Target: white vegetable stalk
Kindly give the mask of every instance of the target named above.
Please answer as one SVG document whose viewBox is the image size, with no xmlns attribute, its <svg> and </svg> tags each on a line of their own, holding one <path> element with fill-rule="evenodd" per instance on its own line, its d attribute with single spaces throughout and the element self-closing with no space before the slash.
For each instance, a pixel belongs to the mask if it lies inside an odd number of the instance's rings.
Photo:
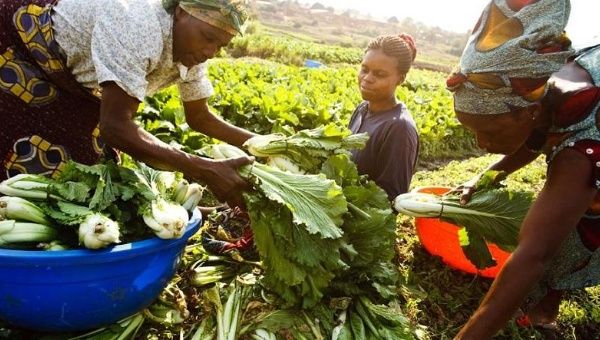
<svg viewBox="0 0 600 340">
<path fill-rule="evenodd" d="M 24 198 L 44 200 L 48 198 L 61 199 L 59 196 L 53 195 L 48 193 L 49 185 L 43 176 L 30 174 L 20 174 L 7 179 L 0 183 L 0 193 L 1 193 L 7 196 L 12 196 Z"/>
<path fill-rule="evenodd" d="M 211 150 L 213 158 L 218 159 L 222 159 L 235 158 L 244 157 L 248 156 L 244 151 L 232 145 L 228 144 L 216 144 L 211 146 Z"/>
<path fill-rule="evenodd" d="M 172 200 L 180 204 L 184 202 L 186 197 L 189 186 L 189 182 L 185 181 L 187 180 L 181 180 L 177 185 L 174 190 Z"/>
<path fill-rule="evenodd" d="M 180 203 L 183 207 L 185 209 L 189 212 L 193 211 L 198 205 L 203 196 L 203 192 L 204 188 L 197 183 L 193 183 L 189 185 L 189 186 L 185 197 L 183 203 Z"/>
<path fill-rule="evenodd" d="M 431 194 L 419 193 L 407 193 L 397 196 L 394 200 L 394 206 L 396 211 L 414 217 L 439 217 L 442 211 L 443 207 L 439 198 L 439 197 Z"/>
<path fill-rule="evenodd" d="M 3 196 L 0 199 L 0 220 L 12 219 L 13 220 L 32 222 L 45 225 L 49 225 L 50 223 L 41 209 L 33 203 L 19 197 Z"/>
<path fill-rule="evenodd" d="M 189 212 L 193 211 L 197 206 L 202 198 L 204 188 L 200 185 L 196 183 L 191 184 L 184 180 L 179 182 L 175 189 L 173 196 L 173 201 L 181 205 Z"/>
<path fill-rule="evenodd" d="M 232 145 L 228 144 L 216 144 L 211 146 L 211 152 L 214 159 L 227 159 L 245 157 L 249 156 L 242 150 Z M 251 167 L 247 165 L 239 168 L 238 171 L 241 176 L 246 178 L 250 176 L 251 172 Z"/>
<path fill-rule="evenodd" d="M 109 218 L 99 213 L 94 213 L 89 215 L 80 223 L 78 231 L 80 245 L 83 244 L 86 248 L 93 249 L 99 249 L 120 242 L 120 234 L 118 224 Z"/>
<path fill-rule="evenodd" d="M 185 230 L 185 227 L 189 221 L 188 213 L 184 207 L 175 203 L 171 203 L 159 198 L 152 203 L 149 211 L 142 216 L 147 226 L 151 228 L 158 237 L 164 239 L 171 239 L 180 238 L 183 234 Z"/>
<path fill-rule="evenodd" d="M 262 329 L 255 329 L 254 334 L 250 334 L 251 339 L 254 340 L 277 340 L 276 335 L 273 333 L 261 328 Z"/>
<path fill-rule="evenodd" d="M 247 148 L 250 154 L 260 157 L 267 157 L 272 156 L 272 154 L 266 153 L 261 152 L 261 150 L 268 146 L 272 142 L 281 140 L 286 138 L 282 135 L 272 134 L 270 135 L 259 135 L 251 138 L 247 140 L 244 144 Z"/>
<path fill-rule="evenodd" d="M 298 165 L 291 161 L 288 157 L 282 156 L 273 156 L 268 158 L 267 165 L 285 171 L 292 173 L 299 174 L 305 174 L 306 172 L 301 169 Z"/>
<path fill-rule="evenodd" d="M 413 217 L 440 217 L 443 215 L 459 214 L 466 215 L 475 215 L 496 218 L 500 218 L 499 216 L 481 211 L 460 207 L 458 204 L 447 203 L 443 204 L 443 197 L 432 194 L 422 193 L 407 193 L 397 196 L 394 200 L 394 206 L 397 211 Z"/>
<path fill-rule="evenodd" d="M 4 221 L 0 221 L 0 246 L 7 244 L 29 242 L 45 242 L 54 240 L 56 236 L 56 230 L 45 225 L 35 223 L 23 222 L 18 222 L 14 220 L 6 220 Z"/>
<path fill-rule="evenodd" d="M 155 182 L 160 192 L 166 192 L 170 187 L 171 189 L 174 185 L 176 180 L 176 175 L 172 172 L 164 171 L 160 171 Z"/>
</svg>

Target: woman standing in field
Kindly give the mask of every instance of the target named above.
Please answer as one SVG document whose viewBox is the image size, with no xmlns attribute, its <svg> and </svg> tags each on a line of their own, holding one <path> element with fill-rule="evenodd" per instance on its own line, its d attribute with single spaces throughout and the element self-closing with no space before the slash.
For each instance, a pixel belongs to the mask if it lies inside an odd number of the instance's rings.
<svg viewBox="0 0 600 340">
<path fill-rule="evenodd" d="M 181 171 L 189 178 L 206 183 L 218 198 L 236 203 L 246 184 L 237 173 L 237 167 L 251 162 L 251 158 L 215 161 L 188 154 L 162 142 L 135 124 L 132 118 L 143 98 L 173 84 L 178 84 L 188 124 L 194 129 L 239 147 L 252 133 L 226 123 L 211 113 L 206 100 L 214 92 L 207 75 L 206 60 L 211 58 L 239 32 L 247 16 L 241 0 L 0 0 L 0 118 L 2 122 L 0 133 L 0 180 L 22 173 L 57 174 L 65 162 L 71 159 L 86 164 L 96 163 L 107 149 L 105 143 L 157 168 Z"/>
<path fill-rule="evenodd" d="M 363 101 L 355 110 L 350 120 L 349 127 L 354 134 L 366 132 L 370 137 L 364 149 L 353 152 L 353 159 L 356 164 L 360 174 L 366 174 L 386 191 L 390 200 L 402 193 L 407 193 L 416 164 L 419 144 L 415 122 L 404 104 L 399 102 L 395 94 L 397 87 L 403 83 L 416 55 L 416 50 L 413 38 L 406 34 L 380 36 L 370 42 L 364 55 L 358 77 L 359 88 Z"/>
<path fill-rule="evenodd" d="M 458 335 L 457 339 L 489 339 L 520 309 L 526 314 L 517 320 L 520 324 L 549 328 L 555 325 L 562 291 L 600 285 L 600 199 L 597 192 L 600 184 L 600 45 L 574 53 L 564 32 L 570 10 L 569 0 L 493 0 L 487 7 L 475 28 L 461 59 L 460 70 L 449 78 L 447 84 L 454 93 L 455 111 L 460 122 L 475 134 L 479 146 L 489 152 L 507 155 L 491 167 L 509 174 L 531 162 L 541 154 L 545 154 L 548 167 L 546 183 L 522 224 L 519 245 L 506 263 L 479 307 Z M 475 179 L 463 187 L 463 201 L 467 201 L 473 192 Z"/>
</svg>

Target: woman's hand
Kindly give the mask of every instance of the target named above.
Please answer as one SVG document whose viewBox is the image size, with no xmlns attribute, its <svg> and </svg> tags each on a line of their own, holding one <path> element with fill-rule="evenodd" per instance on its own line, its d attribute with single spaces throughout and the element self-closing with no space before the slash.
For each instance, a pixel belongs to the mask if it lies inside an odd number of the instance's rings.
<svg viewBox="0 0 600 340">
<path fill-rule="evenodd" d="M 253 157 L 242 157 L 238 158 L 219 160 L 205 159 L 201 159 L 197 165 L 196 170 L 186 172 L 186 175 L 197 181 L 205 183 L 214 195 L 222 202 L 227 202 L 230 207 L 244 207 L 243 201 L 241 196 L 242 192 L 250 188 L 249 183 L 240 176 L 238 170 L 241 167 L 250 164 L 255 161 Z"/>
<path fill-rule="evenodd" d="M 473 194 L 475 193 L 477 184 L 481 177 L 481 174 L 474 177 L 466 182 L 456 187 L 446 194 L 456 194 L 460 195 L 460 204 L 464 205 L 469 202 Z"/>
<path fill-rule="evenodd" d="M 507 172 L 494 170 L 489 169 L 480 174 L 477 175 L 468 181 L 450 191 L 448 194 L 460 194 L 460 203 L 463 205 L 469 202 L 472 196 L 477 190 L 494 188 L 500 186 L 501 181 L 503 181 L 507 176 Z"/>
</svg>

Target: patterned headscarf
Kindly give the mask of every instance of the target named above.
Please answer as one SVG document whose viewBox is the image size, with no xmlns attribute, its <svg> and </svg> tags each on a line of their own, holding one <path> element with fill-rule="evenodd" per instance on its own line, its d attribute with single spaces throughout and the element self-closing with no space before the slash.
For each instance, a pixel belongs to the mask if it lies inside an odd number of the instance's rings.
<svg viewBox="0 0 600 340">
<path fill-rule="evenodd" d="M 244 23 L 248 17 L 247 8 L 247 0 L 162 0 L 163 7 L 171 14 L 178 5 L 185 11 L 196 18 L 231 34 L 243 33 L 243 27 Z"/>
<path fill-rule="evenodd" d="M 493 0 L 486 8 L 474 29 L 461 58 L 459 69 L 447 79 L 447 88 L 454 92 L 454 103 L 456 111 L 473 114 L 498 114 L 511 111 L 517 108 L 528 107 L 542 99 L 546 91 L 546 83 L 550 75 L 560 69 L 574 53 L 570 48 L 570 42 L 564 31 L 570 12 L 570 0 Z"/>
</svg>

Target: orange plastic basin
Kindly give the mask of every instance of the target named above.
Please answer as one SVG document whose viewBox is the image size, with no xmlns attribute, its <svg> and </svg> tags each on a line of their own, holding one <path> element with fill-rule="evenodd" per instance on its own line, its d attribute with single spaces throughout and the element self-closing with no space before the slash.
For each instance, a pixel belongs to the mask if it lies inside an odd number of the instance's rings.
<svg viewBox="0 0 600 340">
<path fill-rule="evenodd" d="M 452 268 L 468 273 L 490 278 L 495 278 L 501 268 L 510 254 L 502 250 L 493 244 L 488 244 L 488 248 L 498 265 L 482 270 L 477 269 L 465 256 L 459 243 L 458 234 L 459 227 L 436 218 L 416 218 L 415 222 L 417 234 L 423 246 L 430 254 L 440 257 L 444 263 Z M 441 195 L 452 189 L 447 187 L 422 187 L 414 189 L 413 192 L 429 193 Z"/>
</svg>

